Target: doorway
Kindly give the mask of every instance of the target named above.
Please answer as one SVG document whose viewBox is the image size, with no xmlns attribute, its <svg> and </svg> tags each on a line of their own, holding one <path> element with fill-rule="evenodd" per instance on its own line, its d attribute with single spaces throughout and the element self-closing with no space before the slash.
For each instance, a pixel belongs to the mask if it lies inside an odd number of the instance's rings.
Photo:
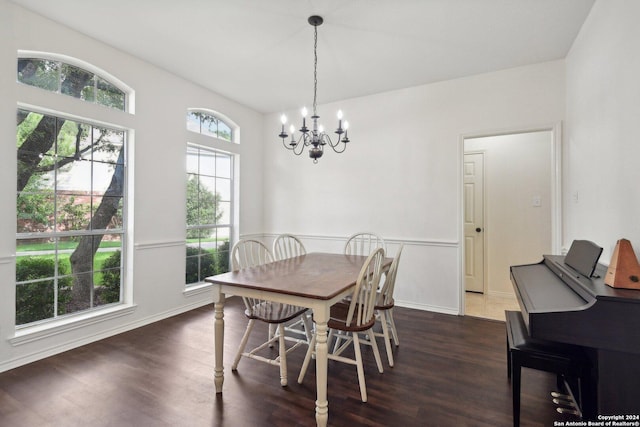
<svg viewBox="0 0 640 427">
<path fill-rule="evenodd" d="M 470 136 L 463 138 L 463 244 L 462 253 L 463 281 L 461 285 L 464 313 L 473 316 L 504 320 L 504 310 L 515 310 L 519 308 L 510 280 L 509 266 L 514 265 L 538 263 L 544 254 L 557 253 L 559 246 L 559 151 L 556 128 L 547 129 L 525 131 L 495 135 Z"/>
</svg>

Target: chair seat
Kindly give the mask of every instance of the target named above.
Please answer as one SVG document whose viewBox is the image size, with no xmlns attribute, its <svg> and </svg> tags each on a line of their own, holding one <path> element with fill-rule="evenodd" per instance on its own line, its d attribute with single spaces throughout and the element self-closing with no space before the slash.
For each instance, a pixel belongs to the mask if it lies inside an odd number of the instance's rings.
<svg viewBox="0 0 640 427">
<path fill-rule="evenodd" d="M 375 307 L 376 310 L 388 310 L 394 308 L 394 301 L 392 298 L 391 301 L 389 303 L 380 305 L 376 304 Z"/>
<path fill-rule="evenodd" d="M 255 319 L 274 324 L 287 322 L 303 314 L 307 309 L 307 308 L 275 302 L 267 301 L 261 301 L 260 303 L 252 306 L 250 311 L 249 309 L 244 310 L 246 316 L 251 319 Z"/>
<path fill-rule="evenodd" d="M 328 322 L 328 328 L 351 332 L 362 332 L 371 329 L 375 323 L 375 317 L 365 324 L 359 325 L 351 324 L 347 326 L 346 322 L 350 305 L 350 302 L 338 302 L 331 307 L 330 314 L 330 318 Z M 358 310 L 357 305 L 355 310 Z"/>
</svg>

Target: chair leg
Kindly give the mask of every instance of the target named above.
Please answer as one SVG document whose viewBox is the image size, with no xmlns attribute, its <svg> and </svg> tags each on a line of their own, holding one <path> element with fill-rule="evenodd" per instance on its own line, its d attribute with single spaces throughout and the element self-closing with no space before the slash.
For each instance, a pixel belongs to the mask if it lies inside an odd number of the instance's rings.
<svg viewBox="0 0 640 427">
<path fill-rule="evenodd" d="M 268 341 L 270 342 L 273 337 L 274 337 L 275 333 L 275 325 L 273 324 L 268 324 Z M 271 348 L 273 347 L 273 343 L 269 343 L 269 348 Z"/>
<path fill-rule="evenodd" d="M 380 318 L 380 322 L 382 326 L 384 340 L 385 342 L 385 348 L 387 353 L 389 366 L 392 367 L 394 366 L 394 361 L 391 346 L 391 338 L 389 334 L 389 328 L 387 323 L 387 319 L 384 311 L 380 311 L 379 314 Z"/>
<path fill-rule="evenodd" d="M 361 398 L 362 402 L 367 402 L 367 396 L 363 365 L 360 346 L 358 335 L 356 332 L 353 332 L 353 342 L 356 362 L 359 385 L 361 394 Z"/>
<path fill-rule="evenodd" d="M 236 355 L 232 366 L 232 370 L 236 370 L 245 348 L 250 334 L 252 330 L 255 323 L 255 319 L 249 319 L 247 326 Z"/>
<path fill-rule="evenodd" d="M 299 384 L 302 384 L 305 375 L 312 355 L 314 353 L 316 340 L 316 335 L 314 334 L 309 345 L 299 374 L 298 381 Z"/>
<path fill-rule="evenodd" d="M 311 340 L 313 335 L 312 324 L 307 313 L 303 313 L 302 316 L 302 320 L 304 325 L 304 329 L 308 344 Z"/>
<path fill-rule="evenodd" d="M 287 371 L 286 350 L 285 341 L 284 324 L 280 323 L 278 326 L 279 338 L 279 362 L 280 370 L 281 386 L 287 386 Z"/>
<path fill-rule="evenodd" d="M 392 308 L 388 310 L 388 314 L 387 316 L 389 323 L 391 327 L 392 334 L 395 345 L 395 346 L 399 346 L 399 340 L 395 323 L 393 316 L 393 310 Z"/>
<path fill-rule="evenodd" d="M 375 335 L 373 329 L 368 329 L 367 334 L 371 343 L 372 348 L 373 346 L 374 356 L 378 369 L 379 373 L 383 373 L 383 367 L 379 351 L 375 337 Z"/>
</svg>

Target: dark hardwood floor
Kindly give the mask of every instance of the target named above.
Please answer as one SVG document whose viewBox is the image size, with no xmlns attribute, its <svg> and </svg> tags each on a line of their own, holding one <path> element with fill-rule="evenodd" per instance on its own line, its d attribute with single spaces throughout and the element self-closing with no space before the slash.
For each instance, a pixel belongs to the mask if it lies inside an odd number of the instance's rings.
<svg viewBox="0 0 640 427">
<path fill-rule="evenodd" d="M 301 386 L 296 381 L 306 348 L 302 347 L 289 354 L 289 387 L 280 387 L 277 367 L 247 359 L 242 360 L 236 373 L 229 368 L 246 324 L 239 298 L 231 298 L 225 308 L 225 381 L 223 395 L 215 395 L 213 380 L 213 309 L 208 306 L 0 374 L 0 427 L 129 426 L 315 426 L 315 370 L 312 364 Z M 346 427 L 363 426 L 512 426 L 510 385 L 506 375 L 505 332 L 502 322 L 397 308 L 395 314 L 401 345 L 394 350 L 395 368 L 388 368 L 382 342 L 380 346 L 385 367 L 383 375 L 377 372 L 370 347 L 363 349 L 369 403 L 361 403 L 355 366 L 329 361 L 329 425 Z M 522 426 L 552 426 L 555 421 L 573 419 L 556 413 L 548 392 L 555 387 L 555 377 L 546 373 L 523 369 Z M 260 323 L 252 335 L 252 341 L 266 337 L 266 326 Z"/>
</svg>

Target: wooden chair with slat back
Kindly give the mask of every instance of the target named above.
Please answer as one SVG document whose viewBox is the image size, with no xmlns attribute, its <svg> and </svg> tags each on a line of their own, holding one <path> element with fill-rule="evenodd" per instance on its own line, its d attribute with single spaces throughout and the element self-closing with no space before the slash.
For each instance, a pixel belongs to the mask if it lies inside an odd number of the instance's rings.
<svg viewBox="0 0 640 427">
<path fill-rule="evenodd" d="M 344 248 L 344 253 L 347 255 L 360 255 L 367 256 L 377 248 L 383 248 L 386 252 L 386 246 L 384 240 L 376 234 L 371 232 L 360 232 L 352 235 L 348 238 Z"/>
<path fill-rule="evenodd" d="M 345 333 L 335 337 L 345 341 L 336 351 L 328 354 L 328 359 L 356 365 L 362 402 L 367 402 L 367 397 L 364 373 L 360 344 L 370 344 L 373 349 L 374 355 L 379 372 L 383 373 L 383 369 L 378 348 L 373 333 L 373 327 L 376 321 L 375 316 L 375 305 L 384 257 L 384 249 L 378 247 L 369 255 L 358 276 L 351 298 L 337 303 L 331 307 L 328 325 L 329 329 Z M 298 379 L 298 384 L 302 382 L 315 349 L 316 333 L 313 338 L 308 348 Z M 351 359 L 342 355 L 343 351 L 353 343 L 355 358 Z M 369 340 L 363 341 L 358 337 L 360 333 L 367 334 Z"/>
<path fill-rule="evenodd" d="M 273 253 L 276 261 L 287 259 L 307 254 L 306 248 L 299 238 L 291 234 L 279 234 L 273 242 Z M 298 335 L 303 335 L 310 343 L 312 336 L 312 330 L 309 312 L 305 312 L 299 319 L 292 323 L 285 325 L 285 332 L 292 333 Z M 270 324 L 269 333 L 269 339 L 274 335 L 274 328 Z"/>
<path fill-rule="evenodd" d="M 248 324 L 242 339 L 232 366 L 232 370 L 236 371 L 241 358 L 245 357 L 275 365 L 280 366 L 280 380 L 282 386 L 287 386 L 287 369 L 286 354 L 301 345 L 306 344 L 306 340 L 300 340 L 285 336 L 284 329 L 284 323 L 301 316 L 307 309 L 303 307 L 269 301 L 257 298 L 243 297 L 245 308 L 245 314 L 249 320 Z M 261 265 L 273 262 L 273 258 L 269 250 L 262 242 L 255 240 L 240 240 L 234 246 L 231 253 L 232 269 L 237 270 Z M 278 325 L 278 333 L 271 337 L 265 342 L 251 350 L 244 352 L 247 342 L 256 320 Z M 267 358 L 257 353 L 276 341 L 279 343 L 279 355 L 275 359 Z M 294 343 L 291 347 L 287 348 L 285 341 L 293 341 Z"/>
<path fill-rule="evenodd" d="M 393 317 L 394 300 L 393 296 L 398 266 L 404 245 L 401 244 L 392 263 L 386 274 L 385 280 L 381 289 L 378 293 L 375 308 L 378 319 L 382 327 L 382 333 L 377 333 L 374 335 L 384 337 L 386 351 L 388 358 L 389 366 L 393 367 L 394 363 L 391 345 L 391 339 L 393 339 L 395 346 L 399 346 L 399 341 L 397 331 Z M 390 337 L 389 330 L 392 332 Z"/>
</svg>

